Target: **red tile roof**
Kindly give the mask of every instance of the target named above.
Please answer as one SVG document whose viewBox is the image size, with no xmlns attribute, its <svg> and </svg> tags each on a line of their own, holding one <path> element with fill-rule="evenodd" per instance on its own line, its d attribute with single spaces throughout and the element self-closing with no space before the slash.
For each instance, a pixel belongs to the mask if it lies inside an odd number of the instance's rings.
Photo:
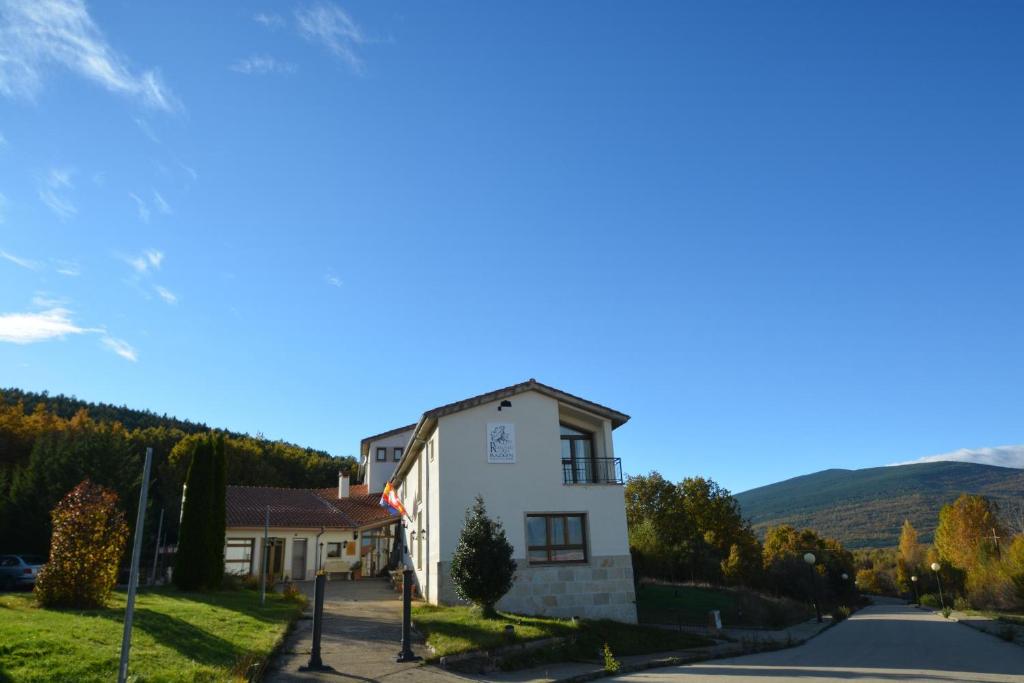
<svg viewBox="0 0 1024 683">
<path fill-rule="evenodd" d="M 266 508 L 270 506 L 270 526 L 292 528 L 317 528 L 354 529 L 387 521 L 392 518 L 388 510 L 379 506 L 379 494 L 364 494 L 342 499 L 337 499 L 337 489 L 302 489 L 242 486 L 228 486 L 226 505 L 228 527 L 263 527 Z"/>
</svg>

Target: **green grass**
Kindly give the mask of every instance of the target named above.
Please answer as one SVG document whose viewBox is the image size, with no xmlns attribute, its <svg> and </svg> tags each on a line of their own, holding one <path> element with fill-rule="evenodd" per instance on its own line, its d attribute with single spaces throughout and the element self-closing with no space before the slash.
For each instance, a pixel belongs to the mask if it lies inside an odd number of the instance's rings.
<svg viewBox="0 0 1024 683">
<path fill-rule="evenodd" d="M 245 680 L 246 668 L 268 656 L 302 607 L 275 594 L 267 594 L 267 606 L 260 609 L 258 593 L 246 590 L 205 593 L 179 593 L 168 588 L 139 592 L 136 604 L 129 671 L 140 682 Z M 107 608 L 96 610 L 54 610 L 37 607 L 33 593 L 0 594 L 0 681 L 116 681 L 125 606 L 125 594 L 117 591 Z"/>
<path fill-rule="evenodd" d="M 487 650 L 510 644 L 504 633 L 505 626 L 512 624 L 515 629 L 514 643 L 552 637 L 565 638 L 565 645 L 541 649 L 510 657 L 503 662 L 503 668 L 518 669 L 555 661 L 602 661 L 601 647 L 607 642 L 616 657 L 691 648 L 708 645 L 712 642 L 702 637 L 652 627 L 633 625 L 607 620 L 571 620 L 500 613 L 498 619 L 484 619 L 476 609 L 469 607 L 450 607 L 421 604 L 414 607 L 413 620 L 418 630 L 424 634 L 436 657 L 478 650 Z"/>
<path fill-rule="evenodd" d="M 642 584 L 637 593 L 638 616 L 641 623 L 678 624 L 704 626 L 708 625 L 708 613 L 712 610 L 720 610 L 723 627 L 780 628 L 804 621 L 814 615 L 809 606 L 792 600 L 772 598 L 750 591 L 687 585 Z"/>
</svg>

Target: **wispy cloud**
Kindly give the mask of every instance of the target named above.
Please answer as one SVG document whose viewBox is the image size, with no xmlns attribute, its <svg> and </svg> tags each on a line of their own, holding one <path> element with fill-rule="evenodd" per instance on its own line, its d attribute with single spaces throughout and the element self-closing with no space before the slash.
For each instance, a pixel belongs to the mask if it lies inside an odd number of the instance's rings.
<svg viewBox="0 0 1024 683">
<path fill-rule="evenodd" d="M 56 307 L 38 312 L 0 314 L 0 341 L 18 344 L 29 344 L 54 339 L 60 339 L 73 334 L 80 334 L 100 331 L 96 329 L 82 328 L 71 319 L 71 312 L 64 308 Z"/>
<path fill-rule="evenodd" d="M 176 295 L 165 287 L 157 285 L 155 286 L 155 290 L 162 300 L 169 304 L 173 305 L 177 303 L 178 299 Z"/>
<path fill-rule="evenodd" d="M 145 201 L 137 195 L 133 193 L 129 193 L 129 196 L 136 202 L 138 216 L 143 222 L 148 223 L 150 219 L 150 211 Z"/>
<path fill-rule="evenodd" d="M 42 264 L 36 261 L 20 257 L 4 250 L 0 250 L 0 257 L 23 268 L 31 270 L 39 270 Z"/>
<path fill-rule="evenodd" d="M 362 73 L 362 62 L 356 53 L 356 47 L 367 42 L 361 30 L 346 12 L 338 6 L 329 2 L 320 2 L 295 11 L 295 17 L 299 34 L 308 41 L 322 45 L 334 55 L 346 62 L 355 73 Z"/>
<path fill-rule="evenodd" d="M 266 13 L 260 12 L 253 16 L 254 21 L 268 28 L 279 28 L 285 25 L 285 20 L 279 15 L 275 13 Z"/>
<path fill-rule="evenodd" d="M 335 275 L 331 273 L 325 274 L 325 281 L 328 285 L 339 288 L 343 285 L 343 281 Z"/>
<path fill-rule="evenodd" d="M 156 249 L 150 249 L 137 256 L 131 257 L 122 257 L 124 261 L 130 265 L 138 273 L 143 274 L 151 270 L 158 270 L 164 258 L 164 254 Z"/>
<path fill-rule="evenodd" d="M 58 274 L 70 277 L 75 277 L 81 275 L 81 270 L 79 265 L 73 261 L 61 260 L 53 260 L 53 265 L 55 270 Z"/>
<path fill-rule="evenodd" d="M 65 191 L 74 188 L 71 180 L 73 173 L 72 169 L 62 168 L 52 168 L 47 175 L 38 181 L 38 195 L 41 201 L 53 211 L 60 219 L 65 220 L 77 214 L 77 207 L 65 196 Z"/>
<path fill-rule="evenodd" d="M 166 215 L 170 215 L 172 212 L 171 206 L 157 190 L 153 190 L 153 201 L 159 211 Z"/>
<path fill-rule="evenodd" d="M 239 60 L 230 66 L 230 70 L 240 73 L 248 75 L 281 74 L 289 74 L 294 73 L 297 69 L 296 64 L 285 62 L 281 62 L 270 56 L 253 55 Z"/>
<path fill-rule="evenodd" d="M 194 168 L 187 165 L 179 161 L 178 164 L 190 177 L 193 182 L 198 180 L 198 172 Z"/>
<path fill-rule="evenodd" d="M 168 111 L 176 110 L 180 106 L 171 91 L 165 86 L 156 70 L 133 71 L 122 56 L 114 50 L 89 14 L 83 0 L 0 0 L 0 95 L 32 99 L 41 90 L 47 69 L 55 65 L 71 71 L 113 92 L 129 96 L 153 108 Z"/>
<path fill-rule="evenodd" d="M 146 120 L 135 116 L 134 121 L 136 125 L 144 135 L 156 144 L 160 144 L 160 140 L 155 133 L 150 125 Z"/>
<path fill-rule="evenodd" d="M 100 340 L 105 347 L 121 357 L 132 362 L 137 362 L 138 359 L 137 350 L 126 341 L 109 336 L 104 336 Z"/>
</svg>

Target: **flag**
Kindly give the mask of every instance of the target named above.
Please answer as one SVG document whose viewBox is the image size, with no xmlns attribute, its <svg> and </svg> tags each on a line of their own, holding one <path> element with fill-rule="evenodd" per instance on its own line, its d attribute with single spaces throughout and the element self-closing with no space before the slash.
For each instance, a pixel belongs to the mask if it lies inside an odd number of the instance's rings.
<svg viewBox="0 0 1024 683">
<path fill-rule="evenodd" d="M 398 497 L 396 492 L 389 481 L 386 485 L 379 503 L 381 507 L 389 508 L 394 514 L 398 514 L 404 516 L 408 516 L 407 512 Z"/>
</svg>

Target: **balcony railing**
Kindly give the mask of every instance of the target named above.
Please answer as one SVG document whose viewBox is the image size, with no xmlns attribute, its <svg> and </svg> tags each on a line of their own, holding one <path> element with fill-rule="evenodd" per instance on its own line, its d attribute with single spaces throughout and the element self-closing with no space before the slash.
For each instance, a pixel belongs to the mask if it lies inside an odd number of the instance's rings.
<svg viewBox="0 0 1024 683">
<path fill-rule="evenodd" d="M 563 470 L 563 484 L 623 484 L 621 458 L 588 458 L 590 459 L 562 460 Z"/>
</svg>

